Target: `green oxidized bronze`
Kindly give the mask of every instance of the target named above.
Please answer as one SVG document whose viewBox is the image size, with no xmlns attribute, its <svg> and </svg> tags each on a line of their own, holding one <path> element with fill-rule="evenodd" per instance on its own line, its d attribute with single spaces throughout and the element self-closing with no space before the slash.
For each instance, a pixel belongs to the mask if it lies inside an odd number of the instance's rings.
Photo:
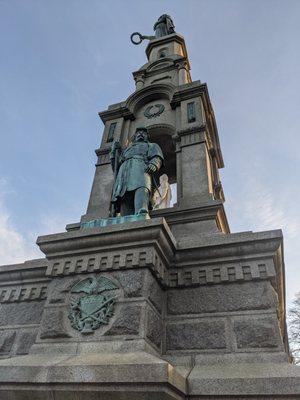
<svg viewBox="0 0 300 400">
<path fill-rule="evenodd" d="M 164 14 L 159 17 L 157 21 L 154 25 L 155 36 L 143 35 L 138 32 L 133 32 L 130 38 L 132 43 L 136 45 L 140 44 L 144 39 L 152 40 L 158 38 L 169 35 L 175 33 L 175 27 L 173 22 L 170 16 L 166 14 Z"/>
<path fill-rule="evenodd" d="M 119 142 L 114 142 L 110 154 L 111 162 L 115 177 L 111 201 L 111 208 L 110 217 L 134 215 L 148 215 L 149 207 L 151 207 L 150 201 L 154 190 L 157 186 L 158 172 L 162 165 L 163 161 L 163 154 L 158 144 L 149 142 L 148 132 L 146 128 L 142 127 L 137 129 L 133 137 L 133 142 L 122 151 Z"/>
<path fill-rule="evenodd" d="M 85 278 L 74 285 L 71 289 L 71 293 L 79 293 L 83 292 L 87 294 L 77 299 L 72 298 L 70 304 L 70 309 L 68 317 L 71 322 L 71 326 L 83 334 L 88 334 L 93 332 L 102 325 L 107 324 L 114 311 L 114 307 L 116 300 L 116 296 L 108 294 L 101 294 L 104 292 L 119 289 L 110 279 L 101 276 L 98 280 L 94 277 Z"/>
<path fill-rule="evenodd" d="M 165 36 L 170 34 L 175 33 L 175 26 L 170 16 L 166 14 L 164 14 L 160 16 L 158 20 L 154 25 L 155 37 L 157 38 Z"/>
</svg>

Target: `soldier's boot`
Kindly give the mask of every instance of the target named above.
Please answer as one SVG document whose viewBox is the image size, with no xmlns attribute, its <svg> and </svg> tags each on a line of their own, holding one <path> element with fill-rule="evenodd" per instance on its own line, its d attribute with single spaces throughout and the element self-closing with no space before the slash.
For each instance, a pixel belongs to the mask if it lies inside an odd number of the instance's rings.
<svg viewBox="0 0 300 400">
<path fill-rule="evenodd" d="M 141 187 L 143 188 L 138 188 L 135 192 L 134 202 L 135 210 L 135 214 L 149 214 L 149 191 L 147 188 Z"/>
</svg>

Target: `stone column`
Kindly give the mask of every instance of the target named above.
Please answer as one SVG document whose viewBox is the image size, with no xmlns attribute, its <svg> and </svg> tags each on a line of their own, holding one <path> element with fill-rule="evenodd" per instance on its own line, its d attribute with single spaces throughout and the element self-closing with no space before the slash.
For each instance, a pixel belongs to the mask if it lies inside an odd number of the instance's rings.
<svg viewBox="0 0 300 400">
<path fill-rule="evenodd" d="M 82 222 L 98 218 L 107 218 L 109 214 L 110 201 L 113 182 L 113 173 L 110 162 L 109 154 L 110 148 L 100 149 L 95 150 L 98 157 L 94 179 L 91 192 L 86 214 L 82 218 Z"/>
<path fill-rule="evenodd" d="M 178 187 L 179 197 L 177 201 L 178 205 L 185 206 L 202 205 L 200 204 L 209 202 L 213 199 L 211 191 L 211 184 L 209 180 L 208 157 L 207 146 L 205 136 L 205 128 L 201 126 L 178 131 L 176 136 L 177 146 L 177 163 L 181 165 L 177 165 Z"/>
<path fill-rule="evenodd" d="M 188 65 L 187 61 L 180 61 L 177 63 L 178 73 L 178 84 L 181 85 L 189 82 L 188 73 Z"/>
<path fill-rule="evenodd" d="M 136 85 L 136 90 L 139 90 L 143 88 L 144 86 L 145 79 L 145 75 L 144 73 L 142 74 L 138 74 L 135 76 L 134 77 Z"/>
</svg>

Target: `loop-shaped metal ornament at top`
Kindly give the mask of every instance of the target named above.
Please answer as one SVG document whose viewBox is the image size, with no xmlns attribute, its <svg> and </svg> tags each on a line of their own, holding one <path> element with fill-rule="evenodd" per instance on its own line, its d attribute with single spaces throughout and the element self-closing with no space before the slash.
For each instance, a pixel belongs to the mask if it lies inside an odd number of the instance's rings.
<svg viewBox="0 0 300 400">
<path fill-rule="evenodd" d="M 138 45 L 142 42 L 145 37 L 138 32 L 135 32 L 131 34 L 130 38 L 132 43 L 136 45 Z M 134 37 L 137 36 L 139 37 L 139 40 L 134 40 Z"/>
</svg>

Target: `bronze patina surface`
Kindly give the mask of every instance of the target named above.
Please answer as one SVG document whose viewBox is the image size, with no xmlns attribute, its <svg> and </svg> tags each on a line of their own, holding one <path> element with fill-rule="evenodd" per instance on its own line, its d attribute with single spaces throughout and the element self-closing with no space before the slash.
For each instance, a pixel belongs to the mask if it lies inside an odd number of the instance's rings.
<svg viewBox="0 0 300 400">
<path fill-rule="evenodd" d="M 148 133 L 146 128 L 138 128 L 134 135 L 132 143 L 121 152 L 120 144 L 116 141 L 112 147 L 110 156 L 113 169 L 116 177 L 114 183 L 111 201 L 113 205 L 112 217 L 118 214 L 122 216 L 137 214 L 148 214 L 151 195 L 155 187 L 155 175 L 161 167 L 163 162 L 163 154 L 161 148 L 155 143 L 149 142 Z"/>
</svg>

